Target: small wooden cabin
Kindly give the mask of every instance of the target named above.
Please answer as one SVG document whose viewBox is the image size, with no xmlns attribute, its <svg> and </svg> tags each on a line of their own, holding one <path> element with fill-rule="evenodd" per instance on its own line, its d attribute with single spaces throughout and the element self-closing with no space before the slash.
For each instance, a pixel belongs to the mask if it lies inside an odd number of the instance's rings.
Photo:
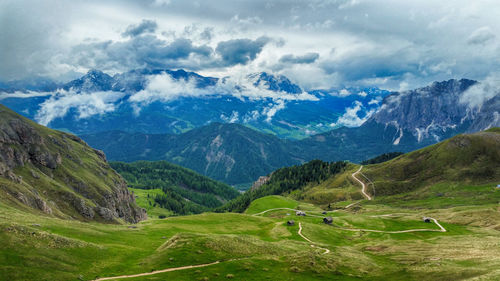
<svg viewBox="0 0 500 281">
<path fill-rule="evenodd" d="M 303 211 L 296 211 L 296 215 L 299 216 L 306 216 L 306 213 Z"/>
<path fill-rule="evenodd" d="M 332 224 L 333 222 L 333 218 L 331 217 L 325 217 L 324 219 L 323 217 L 323 222 L 326 224 Z"/>
</svg>

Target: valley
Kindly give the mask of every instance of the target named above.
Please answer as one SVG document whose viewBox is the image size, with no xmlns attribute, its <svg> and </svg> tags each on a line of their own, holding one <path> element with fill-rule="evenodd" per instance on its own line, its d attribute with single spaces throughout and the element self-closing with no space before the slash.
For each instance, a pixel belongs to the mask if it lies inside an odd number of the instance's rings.
<svg viewBox="0 0 500 281">
<path fill-rule="evenodd" d="M 321 218 L 321 208 L 278 196 L 260 198 L 243 214 L 222 214 L 212 213 L 163 219 L 150 219 L 131 228 L 126 225 L 109 225 L 63 221 L 38 215 L 24 214 L 2 205 L 2 256 L 8 253 L 9 261 L 2 261 L 2 275 L 11 280 L 72 280 L 78 278 L 82 280 L 93 280 L 99 278 L 155 272 L 150 275 L 132 277 L 125 280 L 155 280 L 162 279 L 191 280 L 195 279 L 224 280 L 228 278 L 251 280 L 275 279 L 286 280 L 319 280 L 335 278 L 341 280 L 359 280 L 368 278 L 374 280 L 419 280 L 425 277 L 435 280 L 468 280 L 476 277 L 491 281 L 497 278 L 499 231 L 498 226 L 490 225 L 488 220 L 498 220 L 498 205 L 462 206 L 443 209 L 401 208 L 379 203 L 374 198 L 373 202 L 362 202 L 357 210 L 340 209 L 327 213 L 334 218 L 334 225 L 325 225 Z M 276 210 L 254 215 L 274 207 L 283 205 L 306 211 L 307 216 L 300 217 L 290 210 Z M 437 218 L 447 232 L 440 232 L 439 226 L 421 221 L 422 213 Z M 490 188 L 489 195 L 498 199 L 498 192 Z M 294 226 L 285 225 L 288 219 L 296 220 Z M 409 230 L 429 228 L 429 231 L 409 232 Z M 463 221 L 464 216 L 476 222 Z M 8 216 L 10 224 L 5 221 Z M 169 269 L 182 268 L 176 271 Z"/>
<path fill-rule="evenodd" d="M 494 280 L 500 278 L 498 253 L 500 242 L 500 190 L 495 186 L 500 178 L 500 135 L 497 127 L 484 132 L 460 135 L 434 145 L 407 154 L 378 157 L 387 161 L 363 166 L 348 162 L 325 162 L 317 160 L 276 170 L 259 186 L 239 196 L 234 189 L 181 167 L 165 162 L 110 163 L 128 182 L 128 188 L 138 205 L 152 215 L 136 223 L 119 218 L 105 224 L 100 217 L 72 217 L 58 213 L 48 213 L 38 206 L 24 204 L 6 194 L 29 179 L 20 178 L 21 184 L 5 177 L 0 180 L 3 195 L 0 199 L 0 280 L 257 280 L 437 280 Z M 2 107 L 6 123 L 20 122 L 35 131 L 50 135 L 61 134 L 30 122 Z M 36 152 L 22 167 L 9 171 L 12 179 L 27 167 L 33 167 L 44 178 L 49 171 L 36 161 Z M 177 203 L 181 208 L 157 204 L 162 197 Z M 74 214 L 54 202 L 47 200 L 52 209 Z M 59 180 L 61 167 L 53 167 L 54 180 Z M 15 130 L 10 135 L 11 140 L 25 132 Z M 65 155 L 70 151 L 58 150 Z M 20 154 L 26 148 L 19 147 Z"/>
</svg>

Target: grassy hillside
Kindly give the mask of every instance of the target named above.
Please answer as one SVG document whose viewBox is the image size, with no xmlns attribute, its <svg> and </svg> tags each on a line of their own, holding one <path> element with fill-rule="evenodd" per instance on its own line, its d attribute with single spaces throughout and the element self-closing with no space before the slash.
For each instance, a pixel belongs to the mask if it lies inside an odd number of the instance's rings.
<svg viewBox="0 0 500 281">
<path fill-rule="evenodd" d="M 346 162 L 334 162 L 330 163 L 319 160 L 314 160 L 302 165 L 289 167 L 279 169 L 273 172 L 268 182 L 256 189 L 249 190 L 216 210 L 220 212 L 224 211 L 239 212 L 243 212 L 249 206 L 252 201 L 265 196 L 272 195 L 292 194 L 299 192 L 308 186 L 319 184 L 334 175 L 343 171 L 347 164 Z"/>
<path fill-rule="evenodd" d="M 367 166 L 363 173 L 373 181 L 378 195 L 389 195 L 413 190 L 443 181 L 465 184 L 476 184 L 500 181 L 500 134 L 496 128 L 490 131 L 471 134 L 463 134 L 437 144 L 398 157 L 390 161 L 380 164 Z"/>
<path fill-rule="evenodd" d="M 238 191 L 228 185 L 218 182 L 187 169 L 164 161 L 149 162 L 147 161 L 138 161 L 133 163 L 115 162 L 110 163 L 112 167 L 125 178 L 130 188 L 135 191 L 140 190 L 145 190 L 142 192 L 135 192 L 133 193 L 141 199 L 138 202 L 140 206 L 147 209 L 160 208 L 182 215 L 202 212 L 217 207 L 239 195 Z M 147 190 L 157 190 L 155 191 L 147 192 Z"/>
<path fill-rule="evenodd" d="M 76 136 L 47 128 L 39 125 L 15 113 L 0 104 L 0 202 L 24 211 L 40 213 L 61 218 L 69 219 L 111 221 L 124 220 L 130 222 L 136 222 L 145 218 L 145 212 L 135 204 L 134 199 L 127 189 L 125 181 L 109 166 L 103 153 L 92 148 Z"/>
<path fill-rule="evenodd" d="M 500 133 L 497 127 L 484 132 L 459 135 L 439 143 L 416 151 L 401 155 L 389 161 L 364 166 L 360 176 L 367 185 L 367 192 L 375 196 L 376 201 L 382 196 L 397 195 L 390 197 L 384 197 L 387 202 L 401 200 L 401 204 L 396 204 L 401 207 L 411 198 L 425 198 L 423 203 L 429 207 L 429 200 L 435 200 L 435 206 L 473 204 L 473 198 L 482 204 L 496 202 L 499 193 L 495 193 L 494 186 L 500 182 Z M 364 199 L 360 191 L 360 184 L 352 178 L 351 174 L 359 169 L 359 165 L 349 163 L 343 170 L 319 182 L 309 183 L 298 189 L 283 194 L 295 199 L 327 207 L 343 206 Z M 282 194 L 278 192 L 269 194 Z"/>
</svg>

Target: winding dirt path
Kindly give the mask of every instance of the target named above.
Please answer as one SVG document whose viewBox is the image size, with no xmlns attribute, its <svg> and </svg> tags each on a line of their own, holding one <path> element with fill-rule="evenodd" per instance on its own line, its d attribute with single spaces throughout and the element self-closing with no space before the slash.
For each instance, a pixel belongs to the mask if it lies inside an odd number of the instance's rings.
<svg viewBox="0 0 500 281">
<path fill-rule="evenodd" d="M 362 201 L 359 201 L 352 203 L 344 207 L 344 209 L 347 209 L 355 205 L 360 203 Z"/>
<path fill-rule="evenodd" d="M 252 216 L 256 216 L 261 215 L 268 212 L 278 210 L 283 210 L 300 211 L 305 212 L 307 216 L 313 217 L 324 218 L 325 216 L 326 215 L 321 216 L 308 213 L 307 212 L 307 211 L 295 209 L 289 208 L 272 208 L 252 215 Z M 338 210 L 333 210 L 335 211 L 328 211 L 331 212 L 335 212 Z M 311 211 L 309 212 L 313 212 L 315 211 Z"/>
<path fill-rule="evenodd" d="M 433 218 L 429 218 L 441 229 L 414 229 L 395 231 L 384 231 L 380 230 L 362 229 L 358 229 L 346 228 L 335 225 L 332 225 L 332 226 L 342 230 L 360 232 L 362 231 L 367 232 L 385 233 L 390 234 L 406 233 L 415 232 L 444 232 L 448 231 L 435 219 Z"/>
<path fill-rule="evenodd" d="M 144 273 L 129 275 L 124 275 L 112 277 L 105 277 L 96 279 L 93 281 L 113 280 L 118 279 L 133 278 L 137 277 L 153 275 L 161 273 L 169 272 L 188 269 L 205 267 L 213 265 L 220 263 L 220 261 L 215 261 L 215 262 L 204 264 L 195 265 L 191 265 L 173 268 L 171 268 Z"/>
<path fill-rule="evenodd" d="M 414 229 L 395 231 L 389 231 L 377 230 L 367 229 L 345 228 L 334 224 L 330 226 L 332 226 L 342 230 L 351 231 L 360 231 L 371 232 L 382 233 L 395 234 L 399 233 L 422 232 L 448 232 L 435 218 L 430 218 L 440 229 Z M 289 208 L 274 208 L 270 209 L 251 215 L 255 216 L 263 214 L 271 211 L 278 210 L 285 210 L 302 211 L 298 210 Z M 299 222 L 299 235 L 304 238 L 307 242 L 314 243 L 301 234 L 301 225 Z M 388 215 L 383 215 L 371 216 L 374 217 L 378 217 L 391 216 L 395 214 L 386 214 Z M 315 215 L 307 214 L 307 216 L 314 217 L 324 218 L 324 216 L 319 216 Z"/>
<path fill-rule="evenodd" d="M 361 192 L 367 199 L 368 200 L 372 200 L 372 197 L 368 194 L 366 192 L 366 187 L 365 183 L 356 177 L 357 174 L 362 170 L 363 166 L 360 166 L 360 167 L 357 171 L 352 174 L 352 176 L 355 180 L 361 184 L 362 188 Z"/>
<path fill-rule="evenodd" d="M 304 239 L 309 242 L 311 247 L 320 249 L 326 251 L 322 254 L 326 254 L 330 253 L 330 250 L 328 249 L 316 246 L 315 243 L 308 238 L 302 234 L 302 225 L 299 221 L 299 227 L 298 234 Z"/>
</svg>

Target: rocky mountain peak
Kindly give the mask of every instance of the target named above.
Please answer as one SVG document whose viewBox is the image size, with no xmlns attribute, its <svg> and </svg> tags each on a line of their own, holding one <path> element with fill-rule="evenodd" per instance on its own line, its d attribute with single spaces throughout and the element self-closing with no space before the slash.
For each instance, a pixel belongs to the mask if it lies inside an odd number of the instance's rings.
<svg viewBox="0 0 500 281">
<path fill-rule="evenodd" d="M 280 75 L 275 75 L 269 74 L 265 72 L 261 72 L 259 73 L 252 74 L 248 77 L 255 78 L 254 84 L 255 86 L 263 84 L 267 86 L 268 90 L 274 91 L 278 91 L 295 94 L 302 93 L 302 89 L 297 85 L 291 82 L 286 76 Z"/>
</svg>

